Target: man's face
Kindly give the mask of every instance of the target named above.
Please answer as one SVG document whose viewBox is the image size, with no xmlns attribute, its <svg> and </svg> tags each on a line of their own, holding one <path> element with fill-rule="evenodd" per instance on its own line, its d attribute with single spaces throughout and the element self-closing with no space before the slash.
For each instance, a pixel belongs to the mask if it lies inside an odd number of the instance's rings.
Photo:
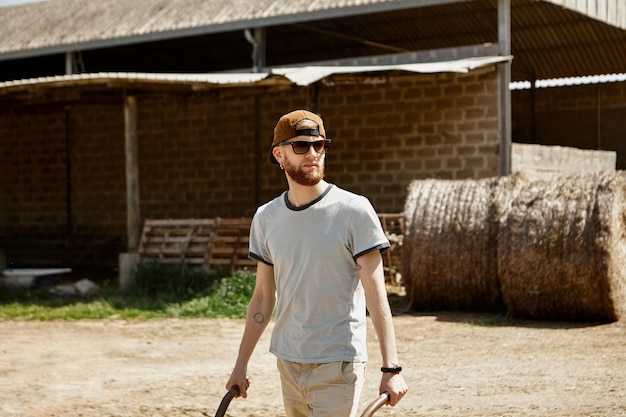
<svg viewBox="0 0 626 417">
<path fill-rule="evenodd" d="M 282 160 L 284 169 L 291 179 L 300 185 L 311 186 L 318 184 L 324 177 L 324 166 L 325 154 L 316 153 L 311 145 L 305 154 L 295 154 L 291 146 L 287 145 L 281 149 Z M 301 141 L 314 142 L 324 138 L 311 136 L 299 136 L 288 141 Z"/>
</svg>

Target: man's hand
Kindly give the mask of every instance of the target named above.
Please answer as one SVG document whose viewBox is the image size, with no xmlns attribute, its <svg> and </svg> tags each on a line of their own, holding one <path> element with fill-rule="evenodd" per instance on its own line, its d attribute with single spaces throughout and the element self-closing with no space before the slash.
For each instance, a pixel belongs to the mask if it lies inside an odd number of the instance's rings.
<svg viewBox="0 0 626 417">
<path fill-rule="evenodd" d="M 247 391 L 250 385 L 250 380 L 246 376 L 246 372 L 244 371 L 242 372 L 235 369 L 231 375 L 225 387 L 228 391 L 236 384 L 239 388 L 239 394 L 235 397 L 247 398 Z"/>
<path fill-rule="evenodd" d="M 390 397 L 389 405 L 394 406 L 399 402 L 406 393 L 408 391 L 408 387 L 404 379 L 401 374 L 387 373 L 383 373 L 379 390 L 381 394 L 385 391 L 389 393 L 389 399 Z"/>
</svg>

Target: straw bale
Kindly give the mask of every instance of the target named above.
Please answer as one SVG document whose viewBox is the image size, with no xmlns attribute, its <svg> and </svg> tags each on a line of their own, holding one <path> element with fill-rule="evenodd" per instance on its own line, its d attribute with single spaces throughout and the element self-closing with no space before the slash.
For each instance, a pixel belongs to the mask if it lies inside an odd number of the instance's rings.
<svg viewBox="0 0 626 417">
<path fill-rule="evenodd" d="M 497 177 L 480 180 L 425 180 L 413 181 L 410 185 L 405 207 L 405 234 L 403 248 L 403 279 L 409 300 L 409 308 L 417 310 L 457 310 L 496 311 L 504 309 L 498 277 L 497 256 L 497 244 L 499 211 L 510 206 L 511 189 L 522 179 L 521 174 L 513 177 Z"/>
<path fill-rule="evenodd" d="M 622 173 L 605 173 L 532 182 L 522 185 L 512 200 L 510 209 L 500 217 L 500 233 L 498 238 L 499 274 L 503 298 L 509 313 L 514 316 L 541 319 L 612 321 L 624 316 L 626 303 L 625 279 L 626 275 L 626 209 L 625 205 L 626 179 Z"/>
</svg>

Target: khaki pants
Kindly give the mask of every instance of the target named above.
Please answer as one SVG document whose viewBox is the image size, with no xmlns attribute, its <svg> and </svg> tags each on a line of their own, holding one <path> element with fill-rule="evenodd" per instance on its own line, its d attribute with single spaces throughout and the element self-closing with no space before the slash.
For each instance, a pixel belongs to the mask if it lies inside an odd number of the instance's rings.
<svg viewBox="0 0 626 417">
<path fill-rule="evenodd" d="M 277 365 L 280 373 L 286 417 L 352 417 L 356 416 L 365 375 L 365 363 L 336 362 L 320 364 L 305 364 L 286 361 L 278 359 Z"/>
</svg>

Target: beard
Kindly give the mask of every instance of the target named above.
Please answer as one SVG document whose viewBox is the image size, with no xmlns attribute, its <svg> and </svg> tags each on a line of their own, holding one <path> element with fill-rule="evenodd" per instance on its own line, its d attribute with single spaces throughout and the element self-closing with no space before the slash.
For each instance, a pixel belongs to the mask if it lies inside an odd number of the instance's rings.
<svg viewBox="0 0 626 417">
<path fill-rule="evenodd" d="M 296 166 L 287 161 L 283 165 L 285 171 L 289 176 L 293 180 L 298 184 L 305 186 L 313 186 L 319 183 L 324 177 L 324 164 L 323 160 L 318 162 L 318 166 L 317 169 L 307 170 L 307 172 Z"/>
</svg>

